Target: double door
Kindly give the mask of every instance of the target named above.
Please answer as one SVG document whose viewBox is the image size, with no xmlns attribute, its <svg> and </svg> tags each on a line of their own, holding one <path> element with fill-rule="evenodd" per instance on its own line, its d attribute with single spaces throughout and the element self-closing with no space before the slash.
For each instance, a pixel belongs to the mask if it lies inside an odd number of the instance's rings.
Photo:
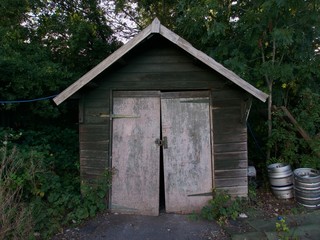
<svg viewBox="0 0 320 240">
<path fill-rule="evenodd" d="M 212 191 L 212 158 L 211 147 L 209 99 L 208 92 L 204 91 L 194 92 L 169 92 L 149 91 L 123 92 L 114 92 L 113 99 L 112 148 L 112 165 L 114 172 L 112 183 L 111 200 L 111 210 L 123 213 L 133 213 L 149 215 L 159 215 L 160 172 L 163 172 L 165 212 L 188 213 L 201 209 L 210 198 L 207 193 Z"/>
</svg>

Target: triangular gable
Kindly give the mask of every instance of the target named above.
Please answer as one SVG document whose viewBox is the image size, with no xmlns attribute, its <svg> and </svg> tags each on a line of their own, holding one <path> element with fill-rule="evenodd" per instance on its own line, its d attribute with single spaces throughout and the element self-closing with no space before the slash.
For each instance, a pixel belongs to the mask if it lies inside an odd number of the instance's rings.
<svg viewBox="0 0 320 240">
<path fill-rule="evenodd" d="M 157 33 L 161 35 L 184 50 L 197 59 L 202 62 L 228 79 L 249 93 L 253 96 L 264 102 L 265 102 L 268 97 L 268 95 L 256 88 L 222 65 L 204 53 L 196 49 L 188 42 L 161 24 L 159 20 L 156 17 L 151 24 L 132 39 L 117 50 L 109 56 L 75 82 L 72 84 L 52 100 L 58 105 L 75 93 L 118 60 L 140 43 L 145 39 L 152 34 Z"/>
</svg>

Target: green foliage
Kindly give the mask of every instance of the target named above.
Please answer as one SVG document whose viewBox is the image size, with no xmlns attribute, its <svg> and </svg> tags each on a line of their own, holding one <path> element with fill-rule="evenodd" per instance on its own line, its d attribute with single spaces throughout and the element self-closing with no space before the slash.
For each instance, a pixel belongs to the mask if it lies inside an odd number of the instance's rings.
<svg viewBox="0 0 320 240">
<path fill-rule="evenodd" d="M 314 92 L 309 89 L 305 89 L 300 95 L 296 102 L 294 109 L 291 111 L 298 123 L 308 134 L 312 140 L 308 142 L 299 135 L 297 127 L 290 122 L 285 120 L 286 119 L 282 110 L 274 111 L 274 126 L 271 138 L 269 140 L 270 148 L 273 148 L 272 157 L 268 163 L 279 162 L 287 163 L 294 167 L 304 167 L 319 168 L 320 164 L 317 155 L 320 149 L 320 140 L 318 134 L 320 131 L 320 105 L 318 104 L 320 100 L 320 95 Z"/>
<path fill-rule="evenodd" d="M 17 173 L 26 166 L 25 162 L 21 159 L 17 157 L 17 152 L 14 147 L 11 152 L 7 151 L 7 142 L 1 142 L 0 147 L 1 158 L 0 171 L 0 239 L 23 239 L 32 234 L 34 223 L 32 220 L 32 212 L 30 207 L 23 201 L 23 185 L 26 178 L 30 178 L 30 176 L 22 176 Z M 29 169 L 30 173 L 32 173 L 33 169 Z"/>
<path fill-rule="evenodd" d="M 285 240 L 289 240 L 289 237 L 287 236 L 289 232 L 289 229 L 286 223 L 285 218 L 281 218 L 283 219 L 277 221 L 276 224 L 276 230 L 278 239 Z"/>
<path fill-rule="evenodd" d="M 175 29 L 175 20 L 178 13 L 176 10 L 176 6 L 179 1 L 175 0 L 158 1 L 146 0 L 119 0 L 115 1 L 116 11 L 122 13 L 122 17 L 127 17 L 131 21 L 135 22 L 140 29 L 146 27 L 155 17 L 159 18 L 162 24 L 164 24 L 171 29 Z"/>
<path fill-rule="evenodd" d="M 248 186 L 248 198 L 249 204 L 254 203 L 258 202 L 257 201 L 257 185 L 255 181 L 249 181 Z"/>
<path fill-rule="evenodd" d="M 234 220 L 236 219 L 241 212 L 241 211 L 243 207 L 243 200 L 239 198 L 232 199 L 232 197 L 226 193 L 222 191 L 216 191 L 216 189 L 213 193 L 213 199 L 209 200 L 209 201 L 208 205 L 202 208 L 201 213 L 201 217 L 210 221 L 215 220 L 221 225 L 225 224 L 230 218 Z"/>
<path fill-rule="evenodd" d="M 319 55 L 315 54 L 316 47 L 315 43 L 318 42 L 320 17 L 320 12 L 319 2 L 262 0 L 256 1 L 240 1 L 231 3 L 226 1 L 208 1 L 204 0 L 190 1 L 185 0 L 178 3 L 177 8 L 180 14 L 177 19 L 177 30 L 197 47 L 201 49 L 254 85 L 271 95 L 268 109 L 268 127 L 277 126 L 280 122 L 272 120 L 271 107 L 274 104 L 278 106 L 284 105 L 291 109 L 296 108 L 296 100 L 307 87 L 316 92 L 319 87 Z M 288 158 L 301 151 L 296 146 L 292 138 L 290 146 L 294 148 L 283 154 Z M 259 128 L 267 126 L 261 124 L 261 108 L 256 112 L 250 114 L 260 114 Z M 263 130 L 258 133 L 268 137 L 272 134 Z M 289 136 L 296 139 L 292 132 Z M 275 134 L 283 136 L 281 132 Z M 278 151 L 274 147 L 272 151 Z"/>
<path fill-rule="evenodd" d="M 80 184 L 79 172 L 77 134 L 74 130 L 48 127 L 40 131 L 31 130 L 15 131 L 11 129 L 0 129 L 0 138 L 1 152 L 3 159 L 1 166 L 8 166 L 1 176 L 1 185 L 4 179 L 9 179 L 0 191 L 0 196 L 7 201 L 0 201 L 2 203 L 16 204 L 18 209 L 22 209 L 22 205 L 28 212 L 28 223 L 32 223 L 31 227 L 24 222 L 18 222 L 22 226 L 16 229 L 28 229 L 30 235 L 33 231 L 40 234 L 41 238 L 47 239 L 53 234 L 60 230 L 64 225 L 78 223 L 104 209 L 106 205 L 105 198 L 110 185 L 111 177 L 111 172 L 106 169 L 104 175 L 89 184 Z M 18 212 L 7 211 L 4 219 L 12 219 L 11 214 L 13 217 L 18 216 Z M 14 193 L 15 198 L 8 197 Z M 9 234 L 7 239 L 12 239 L 10 238 Z"/>
<path fill-rule="evenodd" d="M 276 228 L 277 236 L 279 240 L 295 240 L 300 238 L 294 236 L 294 234 L 290 232 L 290 230 L 289 226 L 288 226 L 285 218 L 283 217 L 278 217 L 278 219 L 276 223 Z"/>
<path fill-rule="evenodd" d="M 0 100 L 11 100 L 32 99 L 55 95 L 88 71 L 121 45 L 116 40 L 111 29 L 108 25 L 98 1 L 94 0 L 76 1 L 19 1 L 3 0 L 0 4 L 1 13 L 0 24 Z M 44 101 L 25 104 L 0 104 L 0 110 L 3 115 L 2 121 L 8 119 L 8 126 L 19 126 L 56 118 L 67 105 L 58 109 L 48 100 Z"/>
</svg>

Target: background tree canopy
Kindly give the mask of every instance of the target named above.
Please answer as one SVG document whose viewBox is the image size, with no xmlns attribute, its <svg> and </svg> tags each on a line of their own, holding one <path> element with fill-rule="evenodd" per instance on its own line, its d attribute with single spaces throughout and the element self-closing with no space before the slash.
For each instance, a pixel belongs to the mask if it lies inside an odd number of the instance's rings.
<svg viewBox="0 0 320 240">
<path fill-rule="evenodd" d="M 99 1 L 86 0 L 82 1 L 64 1 L 54 0 L 50 1 L 32 0 L 18 0 L 14 1 L 5 0 L 0 2 L 0 31 L 1 35 L 0 54 L 0 100 L 8 100 L 31 99 L 54 95 L 58 93 L 114 51 L 120 44 L 113 35 L 113 31 L 108 25 L 103 11 L 99 5 Z M 49 100 L 26 104 L 6 104 L 0 106 L 3 123 L 19 126 L 32 123 L 41 122 L 45 119 L 51 119 L 57 117 L 62 110 L 52 105 Z"/>
<path fill-rule="evenodd" d="M 259 123 L 254 124 L 263 144 L 266 155 L 264 159 L 274 157 L 281 161 L 288 159 L 282 155 L 281 145 L 289 139 L 284 138 L 281 142 L 273 141 L 274 137 L 273 126 L 280 126 L 281 118 L 273 119 L 272 105 L 285 106 L 295 113 L 296 118 L 304 122 L 309 122 L 308 126 L 312 125 L 311 138 L 315 138 L 320 129 L 318 118 L 320 113 L 313 103 L 319 101 L 319 83 L 320 70 L 319 66 L 320 6 L 320 0 L 307 1 L 273 0 L 242 1 L 206 0 L 191 1 L 187 0 L 172 0 L 150 1 L 123 0 L 117 1 L 118 11 L 122 9 L 124 14 L 139 26 L 146 26 L 156 16 L 160 18 L 161 22 L 171 28 L 193 44 L 196 48 L 200 49 L 260 89 L 270 94 L 267 106 L 254 106 L 251 115 L 250 122 L 258 119 Z M 311 94 L 310 105 L 314 108 L 309 112 L 305 112 L 306 108 L 300 110 L 299 106 L 307 104 L 304 98 L 306 91 Z M 295 130 L 284 129 L 283 136 Z M 266 125 L 261 124 L 261 119 L 265 119 Z M 253 110 L 265 108 L 264 112 Z M 302 149 L 297 149 L 296 154 L 300 153 Z"/>
</svg>

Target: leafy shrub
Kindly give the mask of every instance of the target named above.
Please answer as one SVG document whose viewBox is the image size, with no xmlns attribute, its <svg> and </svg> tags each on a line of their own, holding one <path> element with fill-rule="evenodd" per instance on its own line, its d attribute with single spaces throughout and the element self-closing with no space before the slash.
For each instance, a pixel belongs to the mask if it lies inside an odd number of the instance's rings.
<svg viewBox="0 0 320 240">
<path fill-rule="evenodd" d="M 78 158 L 78 139 L 77 132 L 70 129 L 48 128 L 41 131 L 28 130 L 20 131 L 15 131 L 11 129 L 0 129 L 0 140 L 1 152 L 3 156 L 1 167 L 6 165 L 9 166 L 4 169 L 1 176 L 1 210 L 5 208 L 8 201 L 16 206 L 14 209 L 25 209 L 27 218 L 19 217 L 22 219 L 32 219 L 30 226 L 22 221 L 18 224 L 22 230 L 19 232 L 25 232 L 27 228 L 30 233 L 36 232 L 43 239 L 47 239 L 67 224 L 77 223 L 86 218 L 94 216 L 97 212 L 102 210 L 106 207 L 105 199 L 111 180 L 111 172 L 107 169 L 102 177 L 90 183 L 83 183 L 81 189 Z M 3 215 L 5 219 L 16 219 L 22 211 L 16 212 L 12 212 L 6 211 L 7 216 Z M 6 239 L 15 239 L 15 233 L 10 233 Z M 10 199 L 11 194 L 15 196 L 14 200 Z M 1 227 L 5 225 L 1 222 Z M 0 229 L 4 231 L 4 226 Z"/>
<path fill-rule="evenodd" d="M 208 205 L 202 208 L 201 213 L 201 217 L 210 221 L 215 220 L 221 225 L 222 225 L 227 222 L 230 218 L 234 220 L 236 219 L 241 212 L 243 206 L 243 202 L 240 198 L 236 198 L 234 199 L 229 195 L 226 192 L 222 191 L 215 190 L 213 193 L 213 199 L 209 200 Z"/>
<path fill-rule="evenodd" d="M 24 167 L 24 162 L 20 159 L 16 157 L 16 149 L 13 149 L 11 153 L 8 153 L 5 141 L 2 147 L 1 145 L 0 151 L 2 154 L 1 158 L 0 173 L 0 239 L 23 239 L 27 236 L 31 236 L 34 224 L 32 220 L 31 214 L 31 210 L 27 204 L 22 200 L 23 190 L 22 192 L 23 182 L 23 178 L 16 174 L 20 169 Z"/>
<path fill-rule="evenodd" d="M 273 129 L 272 135 L 268 143 L 269 146 L 272 150 L 272 157 L 269 161 L 268 164 L 275 162 L 289 163 L 293 168 L 304 167 L 309 167 L 319 169 L 320 167 L 320 163 L 317 156 L 320 152 L 320 140 L 319 136 L 320 130 L 320 96 L 309 89 L 305 89 L 300 95 L 296 104 L 291 110 L 292 114 L 303 129 L 307 132 L 311 139 L 309 142 L 303 139 L 297 131 L 297 127 L 290 122 L 284 120 L 285 118 L 284 113 L 280 110 L 274 112 Z"/>
</svg>

